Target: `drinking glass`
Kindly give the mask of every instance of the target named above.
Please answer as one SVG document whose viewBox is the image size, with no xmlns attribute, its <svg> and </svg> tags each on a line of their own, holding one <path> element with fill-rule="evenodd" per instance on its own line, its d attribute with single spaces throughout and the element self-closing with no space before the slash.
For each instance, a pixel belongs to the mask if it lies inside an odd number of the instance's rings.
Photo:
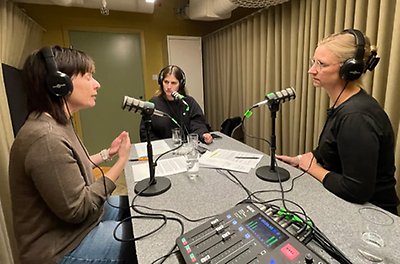
<svg viewBox="0 0 400 264">
<path fill-rule="evenodd" d="M 389 239 L 388 237 L 391 233 L 391 226 L 394 222 L 394 221 L 390 214 L 380 209 L 372 207 L 363 207 L 359 209 L 359 214 L 361 217 L 361 223 L 358 234 L 358 251 L 361 256 L 367 260 L 376 263 L 384 261 L 386 256 L 388 256 L 386 250 L 386 245 Z"/>
<path fill-rule="evenodd" d="M 198 176 L 199 172 L 199 153 L 197 149 L 198 145 L 198 135 L 194 133 L 192 133 L 187 136 L 187 144 L 186 142 L 187 148 L 187 152 L 185 155 L 186 162 L 187 168 L 187 172 L 190 179 L 194 179 Z"/>
<path fill-rule="evenodd" d="M 176 146 L 181 144 L 182 142 L 182 136 L 180 128 L 174 128 L 171 130 L 172 134 L 172 140 L 174 144 L 175 146 L 176 144 Z"/>
</svg>

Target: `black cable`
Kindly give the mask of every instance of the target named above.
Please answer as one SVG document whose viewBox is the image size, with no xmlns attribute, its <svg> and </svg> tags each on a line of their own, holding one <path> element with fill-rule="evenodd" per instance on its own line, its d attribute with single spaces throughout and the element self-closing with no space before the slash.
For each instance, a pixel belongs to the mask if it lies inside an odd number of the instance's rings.
<svg viewBox="0 0 400 264">
<path fill-rule="evenodd" d="M 304 170 L 302 173 L 292 178 L 291 182 L 291 186 L 287 190 L 283 190 L 283 191 L 283 192 L 287 193 L 293 190 L 294 186 L 294 181 L 301 177 L 305 175 L 306 172 Z M 255 191 L 250 194 L 250 197 L 256 194 L 260 193 L 277 192 L 281 192 L 282 190 L 259 190 L 260 191 Z"/>
<path fill-rule="evenodd" d="M 167 218 L 165 215 L 159 214 L 148 214 L 145 216 L 141 215 L 137 216 L 130 216 L 119 221 L 117 225 L 114 229 L 113 231 L 113 235 L 114 239 L 120 242 L 131 242 L 138 241 L 149 236 L 154 234 L 162 228 L 167 224 Z M 146 219 L 163 220 L 163 222 L 161 225 L 147 233 L 138 237 L 126 238 L 119 238 L 116 233 L 117 233 L 117 229 L 125 222 L 130 221 L 130 223 L 132 219 Z"/>
<path fill-rule="evenodd" d="M 196 219 L 192 219 L 176 211 L 168 209 L 164 209 L 154 208 L 143 205 L 135 205 L 135 207 L 139 207 L 144 208 L 148 210 L 164 212 L 168 213 L 175 214 L 190 222 L 199 222 L 216 217 L 216 215 L 213 215 L 200 218 Z"/>
<path fill-rule="evenodd" d="M 254 139 L 262 140 L 266 142 L 269 146 L 271 145 L 270 141 L 269 141 L 266 139 L 247 134 L 246 131 L 244 124 L 245 122 L 244 123 L 246 116 L 245 114 L 242 118 L 241 123 L 243 131 L 244 136 L 247 137 Z M 250 108 L 250 109 L 246 111 L 246 113 L 251 111 L 254 108 Z"/>
<path fill-rule="evenodd" d="M 175 254 L 179 252 L 179 250 L 174 251 L 174 249 L 175 249 L 177 245 L 175 243 L 175 245 L 172 250 L 171 249 L 169 253 L 165 255 L 160 257 L 152 262 L 151 264 L 154 264 L 158 261 L 162 259 L 164 259 L 160 264 L 164 262 L 167 258 L 173 254 Z"/>
<path fill-rule="evenodd" d="M 155 214 L 141 211 L 136 207 L 140 207 L 147 208 L 144 206 L 136 205 L 134 204 L 137 197 L 139 197 L 141 193 L 146 191 L 150 186 L 150 185 L 138 193 L 134 196 L 131 202 L 131 207 L 136 213 L 143 215 L 141 216 L 135 216 L 128 219 L 130 219 L 134 218 L 155 219 L 160 219 L 161 216 L 164 221 L 163 224 L 158 227 L 158 228 L 153 230 L 150 232 L 145 234 L 138 238 L 134 238 L 133 241 L 135 241 L 149 236 L 155 233 L 165 226 L 168 220 L 176 221 L 180 224 L 181 228 L 180 236 L 184 234 L 184 226 L 183 222 L 179 218 L 173 217 L 169 217 L 163 214 Z M 169 251 L 169 253 L 159 258 L 155 261 L 152 263 L 154 263 L 162 259 L 163 259 L 160 263 L 164 263 L 164 262 L 172 253 L 176 247 L 176 243 L 173 248 Z M 114 231 L 114 235 L 116 233 L 115 229 Z M 132 238 L 131 240 L 128 241 L 132 241 Z M 173 212 L 172 209 L 171 212 Z"/>
<path fill-rule="evenodd" d="M 251 192 L 234 174 L 233 174 L 231 170 L 225 169 L 216 169 L 216 171 L 220 174 L 225 176 L 231 181 L 239 185 L 247 194 L 248 196 Z M 224 171 L 225 171 L 231 175 L 236 181 L 236 182 L 231 179 L 228 177 L 226 176 L 228 175 L 221 173 Z"/>
<path fill-rule="evenodd" d="M 72 128 L 73 128 L 74 133 L 78 141 L 86 156 L 89 161 L 95 168 L 99 169 L 102 176 L 104 189 L 106 200 L 106 202 L 110 204 L 111 205 L 108 201 L 108 197 L 106 185 L 105 176 L 104 172 L 101 167 L 94 163 L 91 159 L 89 154 L 83 144 L 83 143 L 77 134 L 76 131 L 73 121 L 73 118 L 68 106 L 67 102 L 65 98 L 66 97 L 62 97 L 63 100 L 67 110 Z"/>
</svg>

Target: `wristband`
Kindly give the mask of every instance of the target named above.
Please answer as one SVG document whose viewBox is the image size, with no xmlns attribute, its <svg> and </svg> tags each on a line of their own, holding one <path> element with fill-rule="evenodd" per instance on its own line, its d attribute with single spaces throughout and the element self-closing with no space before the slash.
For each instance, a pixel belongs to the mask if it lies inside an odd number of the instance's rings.
<svg viewBox="0 0 400 264">
<path fill-rule="evenodd" d="M 112 159 L 109 154 L 109 149 L 104 149 L 100 151 L 100 155 L 104 162 L 105 161 L 111 161 Z"/>
<path fill-rule="evenodd" d="M 301 162 L 302 155 L 297 155 L 296 157 L 298 161 L 298 167 L 300 164 L 300 160 Z"/>
</svg>

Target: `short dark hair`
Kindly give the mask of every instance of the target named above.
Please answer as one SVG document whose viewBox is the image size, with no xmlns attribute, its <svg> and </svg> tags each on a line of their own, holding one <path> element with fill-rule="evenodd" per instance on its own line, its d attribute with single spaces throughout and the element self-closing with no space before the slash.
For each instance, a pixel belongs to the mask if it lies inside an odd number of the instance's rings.
<svg viewBox="0 0 400 264">
<path fill-rule="evenodd" d="M 46 67 L 46 63 L 42 53 L 43 47 L 29 55 L 24 64 L 23 69 L 23 75 L 24 87 L 27 93 L 27 103 L 28 113 L 35 112 L 39 114 L 47 112 L 59 123 L 64 125 L 69 121 L 65 113 L 65 99 L 50 93 L 46 80 L 49 73 Z M 57 69 L 70 77 L 80 74 L 84 74 L 93 70 L 94 66 L 94 62 L 92 58 L 83 52 L 75 49 L 65 48 L 58 46 L 51 47 L 53 52 L 55 61 L 57 65 Z"/>
</svg>

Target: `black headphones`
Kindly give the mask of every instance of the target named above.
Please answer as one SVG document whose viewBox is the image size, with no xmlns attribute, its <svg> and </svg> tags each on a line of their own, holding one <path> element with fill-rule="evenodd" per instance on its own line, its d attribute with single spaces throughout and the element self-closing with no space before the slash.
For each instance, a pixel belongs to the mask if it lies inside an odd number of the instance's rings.
<svg viewBox="0 0 400 264">
<path fill-rule="evenodd" d="M 342 79 L 347 81 L 351 81 L 360 78 L 362 74 L 366 71 L 364 60 L 365 46 L 365 39 L 363 34 L 361 31 L 354 29 L 346 29 L 341 33 L 348 33 L 352 34 L 355 38 L 356 46 L 357 46 L 356 51 L 354 58 L 350 58 L 345 61 L 341 67 L 339 73 Z"/>
<path fill-rule="evenodd" d="M 181 74 L 183 79 L 179 80 L 179 89 L 183 89 L 185 87 L 186 81 L 186 77 L 184 71 L 179 67 L 175 65 L 168 65 L 167 67 L 163 68 L 160 72 L 158 76 L 158 83 L 162 88 L 164 77 L 164 73 L 167 72 L 171 72 L 175 67 Z"/>
<path fill-rule="evenodd" d="M 46 68 L 48 73 L 46 80 L 49 92 L 58 97 L 62 97 L 70 94 L 73 89 L 73 85 L 71 80 L 69 76 L 64 73 L 59 71 L 57 67 L 56 60 L 55 62 L 53 51 L 51 47 L 45 47 L 40 51 L 45 61 Z"/>
</svg>

